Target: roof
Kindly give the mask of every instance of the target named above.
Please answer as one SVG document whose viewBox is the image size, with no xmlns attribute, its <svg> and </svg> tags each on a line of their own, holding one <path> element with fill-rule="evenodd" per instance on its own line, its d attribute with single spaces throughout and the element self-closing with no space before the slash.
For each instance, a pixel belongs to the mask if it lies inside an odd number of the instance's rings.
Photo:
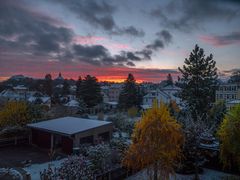
<svg viewBox="0 0 240 180">
<path fill-rule="evenodd" d="M 79 107 L 79 102 L 76 100 L 70 100 L 68 103 L 64 104 L 64 106 L 73 107 Z"/>
<path fill-rule="evenodd" d="M 85 131 L 103 126 L 112 124 L 111 122 L 95 120 L 87 119 L 72 117 L 62 117 L 64 118 L 60 118 L 49 120 L 36 123 L 28 124 L 27 126 L 31 128 L 40 129 L 44 131 L 53 132 L 61 134 L 70 135 L 77 134 Z"/>
<path fill-rule="evenodd" d="M 165 98 L 170 98 L 170 96 L 168 94 L 161 90 L 153 90 L 149 92 L 143 97 L 146 98 L 155 98 L 161 95 L 167 97 Z M 154 96 L 153 94 L 154 92 Z"/>
<path fill-rule="evenodd" d="M 233 100 L 226 103 L 228 104 L 240 104 L 240 99 L 236 99 L 238 100 Z"/>
</svg>

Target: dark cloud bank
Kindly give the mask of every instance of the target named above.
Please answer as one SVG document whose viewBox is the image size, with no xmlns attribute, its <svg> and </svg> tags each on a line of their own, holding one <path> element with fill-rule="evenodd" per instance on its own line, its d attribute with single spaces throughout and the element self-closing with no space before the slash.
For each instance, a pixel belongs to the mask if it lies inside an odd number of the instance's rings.
<svg viewBox="0 0 240 180">
<path fill-rule="evenodd" d="M 166 27 L 170 29 L 177 30 L 185 32 L 190 32 L 193 30 L 202 28 L 203 23 L 210 22 L 215 22 L 220 20 L 225 22 L 230 21 L 234 19 L 239 18 L 240 12 L 240 1 L 234 0 L 194 0 L 188 1 L 190 0 L 170 0 L 167 4 L 163 6 L 159 6 L 151 10 L 150 13 L 151 17 L 157 19 L 161 25 Z"/>
<path fill-rule="evenodd" d="M 94 65 L 111 66 L 135 66 L 135 62 L 147 60 L 150 60 L 153 52 L 163 48 L 172 41 L 172 35 L 166 30 L 161 31 L 156 34 L 156 40 L 146 46 L 141 50 L 133 52 L 127 51 L 123 51 L 117 55 L 111 55 L 106 47 L 99 45 L 90 45 L 92 46 L 78 44 L 74 44 L 73 39 L 75 35 L 72 29 L 67 27 L 64 23 L 58 20 L 37 11 L 33 11 L 23 2 L 11 0 L 9 1 L 0 1 L 0 47 L 6 51 L 24 53 L 29 55 L 46 57 L 49 59 L 54 59 L 64 61 L 83 61 Z M 85 20 L 94 26 L 98 26 L 109 32 L 120 35 L 126 34 L 134 36 L 143 36 L 144 32 L 135 28 L 132 26 L 120 28 L 116 24 L 112 15 L 115 10 L 113 6 L 104 1 L 99 2 L 95 1 L 64 1 L 62 0 L 57 2 L 59 2 L 78 15 L 78 17 Z"/>
</svg>

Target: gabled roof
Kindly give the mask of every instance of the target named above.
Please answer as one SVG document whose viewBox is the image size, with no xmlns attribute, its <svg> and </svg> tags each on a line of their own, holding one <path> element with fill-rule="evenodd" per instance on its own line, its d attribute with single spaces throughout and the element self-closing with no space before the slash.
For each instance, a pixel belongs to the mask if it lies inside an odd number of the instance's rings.
<svg viewBox="0 0 240 180">
<path fill-rule="evenodd" d="M 36 123 L 28 124 L 27 126 L 31 128 L 38 129 L 49 132 L 51 132 L 59 134 L 63 134 L 69 136 L 76 134 L 92 129 L 99 128 L 99 127 L 112 124 L 112 122 L 103 121 L 97 120 L 93 120 L 80 118 L 72 117 L 64 117 L 60 118 L 44 121 Z"/>
<path fill-rule="evenodd" d="M 161 95 L 167 97 L 165 98 L 170 98 L 170 96 L 168 94 L 161 90 L 155 90 L 151 91 L 144 96 L 144 98 L 155 98 L 159 96 L 161 93 Z M 152 95 L 152 93 L 155 93 L 155 95 Z"/>
</svg>

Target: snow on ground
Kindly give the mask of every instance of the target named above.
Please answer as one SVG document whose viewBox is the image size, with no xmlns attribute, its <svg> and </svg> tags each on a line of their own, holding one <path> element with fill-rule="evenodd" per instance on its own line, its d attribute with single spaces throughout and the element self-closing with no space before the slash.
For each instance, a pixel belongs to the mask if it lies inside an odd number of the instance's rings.
<svg viewBox="0 0 240 180">
<path fill-rule="evenodd" d="M 200 175 L 199 174 L 200 180 L 217 180 L 229 177 L 236 179 L 240 179 L 240 176 L 233 175 L 222 172 L 209 169 L 204 169 L 204 173 Z M 147 176 L 146 171 L 144 170 L 126 179 L 127 180 L 144 180 L 148 179 Z M 170 180 L 192 180 L 194 176 L 195 175 L 184 175 L 176 174 L 176 176 L 171 175 Z"/>
<path fill-rule="evenodd" d="M 23 169 L 30 174 L 31 174 L 31 179 L 35 180 L 36 179 L 40 179 L 40 172 L 43 171 L 43 170 L 48 168 L 50 164 L 50 166 L 53 170 L 55 167 L 58 168 L 60 167 L 61 163 L 65 160 L 67 159 L 65 157 L 64 159 L 53 161 L 48 162 L 40 164 L 32 164 L 31 166 L 24 168 Z"/>
</svg>

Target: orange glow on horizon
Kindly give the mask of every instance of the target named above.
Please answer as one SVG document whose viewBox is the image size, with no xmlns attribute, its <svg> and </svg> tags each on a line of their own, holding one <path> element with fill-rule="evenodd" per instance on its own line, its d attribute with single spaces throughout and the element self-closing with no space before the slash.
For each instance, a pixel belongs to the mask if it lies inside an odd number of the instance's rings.
<svg viewBox="0 0 240 180">
<path fill-rule="evenodd" d="M 10 78 L 9 76 L 0 76 L 0 82 L 4 81 Z"/>
<path fill-rule="evenodd" d="M 97 76 L 98 81 L 105 81 L 110 82 L 121 83 L 125 81 L 126 79 L 125 75 L 124 77 L 110 77 L 112 76 L 108 77 L 104 76 L 99 76 L 98 78 Z M 137 83 L 141 83 L 144 81 L 142 80 L 137 79 L 136 81 Z"/>
</svg>

